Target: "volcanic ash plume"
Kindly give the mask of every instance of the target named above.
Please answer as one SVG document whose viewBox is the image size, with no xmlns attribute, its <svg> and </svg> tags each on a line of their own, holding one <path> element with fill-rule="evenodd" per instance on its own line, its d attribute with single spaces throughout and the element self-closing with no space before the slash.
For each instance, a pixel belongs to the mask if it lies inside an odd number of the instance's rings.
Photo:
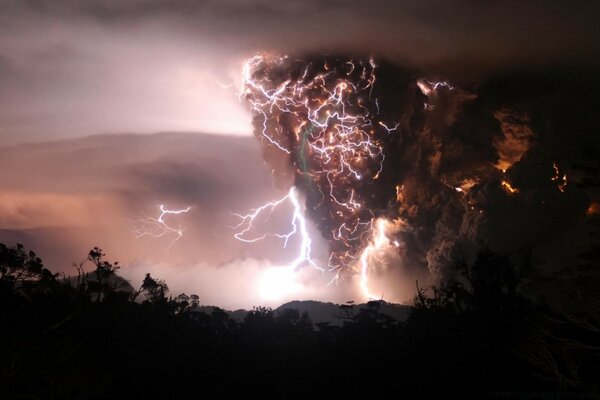
<svg viewBox="0 0 600 400">
<path fill-rule="evenodd" d="M 306 211 L 330 246 L 329 269 L 337 275 L 342 271 L 358 271 L 363 294 L 368 295 L 368 271 L 385 264 L 386 254 L 395 256 L 395 265 L 412 271 L 414 279 L 427 270 L 437 280 L 460 258 L 469 259 L 483 243 L 501 251 L 515 251 L 526 246 L 536 246 L 549 231 L 558 232 L 567 220 L 585 215 L 590 199 L 584 192 L 576 196 L 580 201 L 571 201 L 566 159 L 543 148 L 538 143 L 536 128 L 527 111 L 507 105 L 493 93 L 476 94 L 447 83 L 428 80 L 391 65 L 377 65 L 374 60 L 326 56 L 299 59 L 263 54 L 250 59 L 245 66 L 243 96 L 252 107 L 255 133 L 264 146 L 265 159 L 272 165 L 276 177 L 282 178 L 288 169 L 281 167 L 282 157 L 293 170 L 293 185 L 306 197 Z M 551 209 L 562 210 L 560 216 L 546 217 L 543 224 L 535 221 Z"/>
<path fill-rule="evenodd" d="M 378 84 L 377 67 L 373 60 L 325 57 L 320 59 L 296 60 L 286 57 L 259 55 L 248 61 L 245 71 L 245 88 L 243 94 L 250 104 L 255 115 L 254 123 L 256 134 L 264 144 L 268 160 L 272 151 L 286 154 L 295 171 L 295 185 L 306 194 L 308 213 L 324 236 L 330 241 L 331 254 L 329 267 L 336 270 L 356 261 L 370 238 L 376 217 L 385 215 L 389 200 L 394 198 L 394 184 L 386 175 L 385 168 L 388 163 L 386 149 L 399 140 L 403 132 L 408 130 L 411 111 L 410 105 L 403 113 L 390 112 Z M 396 94 L 408 93 L 405 83 Z"/>
</svg>

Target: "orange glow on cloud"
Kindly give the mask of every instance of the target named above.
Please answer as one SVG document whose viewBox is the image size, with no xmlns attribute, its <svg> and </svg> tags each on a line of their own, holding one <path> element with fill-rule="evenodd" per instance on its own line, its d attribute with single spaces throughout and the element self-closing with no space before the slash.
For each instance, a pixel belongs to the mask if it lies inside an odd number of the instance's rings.
<svg viewBox="0 0 600 400">
<path fill-rule="evenodd" d="M 494 117 L 499 121 L 503 136 L 494 140 L 493 144 L 497 151 L 499 158 L 495 168 L 505 172 L 515 163 L 519 161 L 529 148 L 534 134 L 529 125 L 530 119 L 526 116 L 517 115 L 509 110 L 502 110 L 494 113 Z"/>
<path fill-rule="evenodd" d="M 27 229 L 45 227 L 77 227 L 93 225 L 103 225 L 109 223 L 107 217 L 114 215 L 119 206 L 115 200 L 106 195 L 82 194 L 72 194 L 41 192 L 4 191 L 0 193 L 0 229 Z"/>
<path fill-rule="evenodd" d="M 600 214 L 600 202 L 596 201 L 595 201 L 591 203 L 586 212 L 586 215 L 589 216 L 596 216 Z"/>
</svg>

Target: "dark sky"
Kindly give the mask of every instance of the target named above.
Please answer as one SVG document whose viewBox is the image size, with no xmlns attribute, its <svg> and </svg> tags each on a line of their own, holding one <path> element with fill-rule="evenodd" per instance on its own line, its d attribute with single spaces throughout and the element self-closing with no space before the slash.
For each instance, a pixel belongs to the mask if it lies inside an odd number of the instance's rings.
<svg viewBox="0 0 600 400">
<path fill-rule="evenodd" d="M 503 71 L 551 69 L 578 66 L 597 66 L 600 61 L 600 13 L 595 1 L 529 1 L 507 0 L 501 2 L 428 0 L 386 1 L 301 0 L 250 0 L 164 1 L 152 0 L 32 1 L 0 0 L 0 198 L 0 240 L 26 242 L 58 269 L 66 271 L 70 263 L 83 257 L 90 246 L 97 245 L 126 263 L 124 274 L 139 281 L 146 269 L 167 280 L 177 290 L 209 292 L 207 300 L 231 307 L 250 306 L 262 297 L 243 283 L 272 263 L 285 262 L 282 254 L 269 245 L 251 248 L 232 241 L 227 226 L 231 212 L 241 212 L 281 193 L 284 188 L 275 187 L 252 134 L 251 115 L 238 97 L 242 63 L 259 50 L 295 54 L 327 52 L 370 55 L 414 68 L 428 75 L 448 77 L 467 85 Z M 185 236 L 167 253 L 168 243 L 133 240 L 127 221 L 142 213 L 152 213 L 162 201 L 177 206 L 192 205 L 195 209 L 180 222 L 188 227 Z M 354 293 L 340 288 L 322 292 L 318 276 L 295 294 L 345 302 Z M 192 132 L 187 134 L 134 135 L 158 132 Z M 219 288 L 240 294 L 233 299 Z M 199 133 L 220 135 L 213 138 Z M 411 296 L 398 295 L 401 301 Z M 87 137 L 105 133 L 113 135 Z"/>
<path fill-rule="evenodd" d="M 390 1 L 223 0 L 203 1 L 103 0 L 81 1 L 0 1 L 0 141 L 13 142 L 32 138 L 83 135 L 108 132 L 152 132 L 170 130 L 250 134 L 245 115 L 235 96 L 241 62 L 258 50 L 277 50 L 285 53 L 318 52 L 366 53 L 431 70 L 455 74 L 469 80 L 489 71 L 518 66 L 591 64 L 598 62 L 600 38 L 597 7 L 593 1 L 524 1 L 512 0 L 497 2 L 428 0 Z"/>
</svg>

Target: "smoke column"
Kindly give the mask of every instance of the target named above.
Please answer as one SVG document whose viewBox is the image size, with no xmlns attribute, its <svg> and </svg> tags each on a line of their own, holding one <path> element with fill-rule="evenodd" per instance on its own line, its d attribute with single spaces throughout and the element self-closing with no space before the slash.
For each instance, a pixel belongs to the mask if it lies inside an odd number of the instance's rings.
<svg viewBox="0 0 600 400">
<path fill-rule="evenodd" d="M 276 177 L 286 173 L 279 160 L 283 157 L 293 171 L 293 186 L 306 197 L 306 213 L 329 243 L 330 255 L 326 269 L 338 277 L 357 274 L 364 297 L 375 297 L 369 290 L 369 274 L 378 269 L 385 271 L 393 281 L 396 268 L 411 272 L 419 278 L 425 270 L 433 282 L 453 273 L 451 266 L 471 260 L 482 246 L 513 254 L 546 246 L 542 239 L 550 232 L 557 233 L 550 241 L 560 241 L 565 225 L 585 222 L 586 211 L 595 200 L 593 192 L 572 187 L 569 169 L 574 169 L 567 156 L 543 144 L 543 136 L 562 138 L 563 132 L 541 132 L 532 113 L 535 108 L 525 100 L 516 101 L 512 93 L 502 93 L 491 83 L 467 90 L 446 81 L 422 78 L 417 73 L 384 63 L 378 65 L 373 58 L 318 56 L 298 58 L 261 53 L 247 61 L 244 70 L 244 84 L 241 95 L 252 108 L 255 134 L 262 144 L 266 161 L 272 165 Z"/>
</svg>

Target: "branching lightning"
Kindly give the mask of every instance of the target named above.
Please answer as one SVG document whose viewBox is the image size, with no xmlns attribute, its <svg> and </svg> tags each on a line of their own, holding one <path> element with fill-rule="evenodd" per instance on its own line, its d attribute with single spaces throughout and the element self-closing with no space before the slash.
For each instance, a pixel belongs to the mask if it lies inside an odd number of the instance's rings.
<svg viewBox="0 0 600 400">
<path fill-rule="evenodd" d="M 254 114 L 257 134 L 265 144 L 288 154 L 304 190 L 308 187 L 319 192 L 321 200 L 311 207 L 314 213 L 320 215 L 328 229 L 331 252 L 326 270 L 333 272 L 335 282 L 341 270 L 356 267 L 361 271 L 361 287 L 368 298 L 367 271 L 375 249 L 385 240 L 385 231 L 374 213 L 366 205 L 364 190 L 358 190 L 367 182 L 377 180 L 383 171 L 385 158 L 382 142 L 385 137 L 401 131 L 399 122 L 381 120 L 381 106 L 377 98 L 373 98 L 377 67 L 373 59 L 366 61 L 325 61 L 321 64 L 291 61 L 288 57 L 260 54 L 248 60 L 243 70 L 243 85 L 241 96 L 249 103 Z M 270 236 L 282 239 L 285 247 L 294 234 L 299 233 L 302 239 L 300 254 L 290 265 L 293 269 L 305 263 L 318 268 L 310 256 L 310 241 L 298 200 L 295 186 L 283 198 L 267 203 L 245 215 L 238 215 L 241 220 L 234 238 L 247 242 L 254 242 Z M 293 203 L 292 231 L 284 234 L 262 234 L 252 237 L 253 223 L 260 214 L 269 213 L 286 201 Z"/>
<path fill-rule="evenodd" d="M 423 94 L 428 97 L 429 101 L 436 94 L 437 90 L 443 87 L 451 91 L 456 88 L 446 81 L 431 81 L 427 79 L 421 79 L 417 81 L 417 85 Z M 424 105 L 424 109 L 428 110 L 432 110 L 436 107 L 430 102 L 426 102 Z"/>
<path fill-rule="evenodd" d="M 284 247 L 287 247 L 288 242 L 294 235 L 298 234 L 301 239 L 299 254 L 288 266 L 293 271 L 306 264 L 322 271 L 311 257 L 311 239 L 307 229 L 306 222 L 298 196 L 297 189 L 293 186 L 284 197 L 274 201 L 268 202 L 244 215 L 238 214 L 233 214 L 241 219 L 240 223 L 233 228 L 237 231 L 234 236 L 238 240 L 245 242 L 252 243 L 270 237 L 275 237 L 284 240 Z M 278 207 L 287 202 L 289 202 L 293 208 L 292 218 L 290 224 L 292 229 L 286 233 L 263 234 L 259 236 L 252 237 L 248 237 L 253 230 L 256 220 L 264 214 L 271 213 Z"/>
<path fill-rule="evenodd" d="M 132 221 L 131 229 L 136 238 L 149 237 L 160 238 L 170 236 L 174 236 L 167 249 L 169 250 L 175 242 L 183 237 L 183 226 L 174 227 L 168 224 L 166 220 L 169 215 L 177 215 L 186 213 L 190 211 L 192 207 L 190 205 L 184 209 L 173 210 L 164 208 L 166 207 L 162 203 L 159 207 L 160 213 L 158 217 L 145 217 Z"/>
</svg>

